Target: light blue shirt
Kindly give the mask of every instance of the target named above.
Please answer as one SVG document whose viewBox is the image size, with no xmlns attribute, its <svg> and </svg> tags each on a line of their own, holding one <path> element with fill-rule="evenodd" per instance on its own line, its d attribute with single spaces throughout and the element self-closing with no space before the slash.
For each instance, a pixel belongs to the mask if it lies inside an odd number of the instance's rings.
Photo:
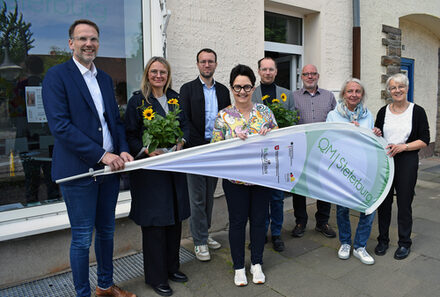
<svg viewBox="0 0 440 297">
<path fill-rule="evenodd" d="M 205 101 L 205 136 L 206 141 L 211 139 L 215 121 L 218 113 L 218 103 L 216 93 L 215 82 L 213 79 L 213 84 L 209 89 L 205 84 L 202 79 L 199 78 L 202 83 Z"/>
</svg>

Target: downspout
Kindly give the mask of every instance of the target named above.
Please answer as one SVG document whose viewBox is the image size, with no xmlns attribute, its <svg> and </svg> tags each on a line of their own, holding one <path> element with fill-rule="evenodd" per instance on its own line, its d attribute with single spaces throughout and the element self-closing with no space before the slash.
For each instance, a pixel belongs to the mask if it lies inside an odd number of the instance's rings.
<svg viewBox="0 0 440 297">
<path fill-rule="evenodd" d="M 160 7 L 162 15 L 161 31 L 162 35 L 162 53 L 164 58 L 167 58 L 167 29 L 170 17 L 171 17 L 171 11 L 166 9 L 166 0 L 160 0 Z"/>
<path fill-rule="evenodd" d="M 353 47 L 352 58 L 352 77 L 360 79 L 361 61 L 361 39 L 360 16 L 360 5 L 359 0 L 352 0 L 353 6 L 353 21 L 352 38 L 353 42 L 352 49 Z"/>
</svg>

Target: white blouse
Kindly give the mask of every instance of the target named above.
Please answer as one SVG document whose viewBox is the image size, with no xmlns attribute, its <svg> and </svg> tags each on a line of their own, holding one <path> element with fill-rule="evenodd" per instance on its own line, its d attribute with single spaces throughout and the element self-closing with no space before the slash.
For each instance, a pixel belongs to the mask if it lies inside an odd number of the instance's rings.
<svg viewBox="0 0 440 297">
<path fill-rule="evenodd" d="M 389 144 L 397 144 L 406 143 L 412 129 L 412 119 L 413 113 L 414 103 L 410 103 L 408 107 L 403 113 L 399 114 L 393 114 L 390 109 L 390 105 L 387 106 L 386 111 L 384 122 L 383 131 L 383 135 L 386 140 Z"/>
</svg>

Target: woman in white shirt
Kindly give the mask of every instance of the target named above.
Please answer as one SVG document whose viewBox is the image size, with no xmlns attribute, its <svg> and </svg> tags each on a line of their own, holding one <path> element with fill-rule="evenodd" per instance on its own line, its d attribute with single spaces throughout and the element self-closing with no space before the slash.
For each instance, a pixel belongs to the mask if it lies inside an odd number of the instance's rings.
<svg viewBox="0 0 440 297">
<path fill-rule="evenodd" d="M 389 193 L 384 201 L 378 208 L 379 235 L 377 239 L 378 243 L 375 249 L 375 255 L 384 255 L 388 249 L 389 241 L 389 229 L 391 218 L 391 211 L 394 191 L 396 192 L 398 211 L 398 234 L 399 236 L 398 247 L 394 254 L 394 258 L 398 260 L 404 259 L 409 255 L 412 242 L 411 240 L 412 220 L 412 204 L 417 177 L 418 164 L 419 160 L 418 155 L 418 151 L 429 144 L 430 140 L 429 131 L 429 127 L 425 110 L 416 104 L 407 101 L 407 96 L 409 81 L 405 75 L 398 73 L 388 78 L 386 85 L 387 92 L 391 95 L 392 103 L 385 106 L 380 109 L 376 118 L 375 126 L 381 130 L 385 139 L 389 144 L 387 147 L 389 155 L 394 158 L 395 166 L 395 173 L 393 183 Z"/>
</svg>

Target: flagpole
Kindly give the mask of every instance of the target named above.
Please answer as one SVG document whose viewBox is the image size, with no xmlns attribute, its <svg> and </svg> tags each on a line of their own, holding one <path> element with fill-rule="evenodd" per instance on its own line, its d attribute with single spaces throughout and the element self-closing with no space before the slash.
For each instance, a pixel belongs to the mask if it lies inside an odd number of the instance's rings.
<svg viewBox="0 0 440 297">
<path fill-rule="evenodd" d="M 91 177 L 96 174 L 100 173 L 104 173 L 104 169 L 96 170 L 95 171 L 92 167 L 91 169 L 90 167 L 89 172 L 72 176 L 56 180 L 55 182 L 58 184 L 74 180 L 86 177 Z"/>
</svg>

